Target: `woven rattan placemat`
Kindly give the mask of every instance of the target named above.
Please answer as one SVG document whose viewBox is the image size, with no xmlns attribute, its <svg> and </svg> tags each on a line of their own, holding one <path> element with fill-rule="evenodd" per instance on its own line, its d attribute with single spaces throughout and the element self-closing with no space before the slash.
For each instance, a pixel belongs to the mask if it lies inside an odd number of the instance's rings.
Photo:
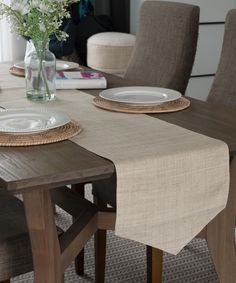
<svg viewBox="0 0 236 283">
<path fill-rule="evenodd" d="M 82 130 L 81 126 L 80 126 L 79 122 L 75 121 L 71 121 L 65 125 L 49 130 L 42 132 L 30 134 L 16 134 L 0 133 L 0 146 L 26 146 L 39 145 L 53 143 L 65 140 L 73 137 L 80 133 Z"/>
<path fill-rule="evenodd" d="M 25 75 L 25 70 L 23 69 L 12 66 L 9 70 L 10 74 L 17 76 L 24 77 Z"/>
<path fill-rule="evenodd" d="M 94 98 L 94 102 L 97 107 L 108 110 L 112 111 L 130 113 L 161 113 L 174 112 L 182 110 L 190 106 L 190 101 L 184 97 L 181 97 L 181 98 L 174 101 L 162 103 L 162 104 L 150 106 L 139 106 L 128 104 L 116 102 L 109 101 L 100 97 L 101 96 L 98 96 Z"/>
</svg>

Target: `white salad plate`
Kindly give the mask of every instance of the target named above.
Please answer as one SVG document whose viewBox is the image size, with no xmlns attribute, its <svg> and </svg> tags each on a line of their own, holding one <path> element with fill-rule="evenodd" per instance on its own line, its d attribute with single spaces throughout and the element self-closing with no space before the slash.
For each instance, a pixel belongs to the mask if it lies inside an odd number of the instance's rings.
<svg viewBox="0 0 236 283">
<path fill-rule="evenodd" d="M 16 134 L 26 134 L 38 132 L 41 132 L 62 126 L 70 122 L 71 120 L 69 116 L 65 113 L 61 111 L 49 109 L 8 109 L 0 111 L 0 132 Z"/>
<path fill-rule="evenodd" d="M 59 71 L 64 71 L 74 69 L 79 67 L 79 64 L 73 62 L 58 60 L 56 62 L 56 70 Z M 21 61 L 14 64 L 15 69 L 16 68 L 20 69 L 24 69 L 24 61 Z"/>
<path fill-rule="evenodd" d="M 171 89 L 154 87 L 145 87 L 140 86 L 136 87 L 124 87 L 107 89 L 103 91 L 99 94 L 99 96 L 105 99 L 110 101 L 129 104 L 138 105 L 157 105 L 164 102 L 167 102 L 179 99 L 181 97 L 181 93 L 177 91 Z"/>
</svg>

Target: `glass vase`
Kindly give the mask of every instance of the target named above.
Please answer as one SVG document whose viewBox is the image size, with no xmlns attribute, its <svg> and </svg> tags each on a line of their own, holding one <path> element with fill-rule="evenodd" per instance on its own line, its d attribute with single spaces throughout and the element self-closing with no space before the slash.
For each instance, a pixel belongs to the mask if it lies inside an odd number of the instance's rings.
<svg viewBox="0 0 236 283">
<path fill-rule="evenodd" d="M 55 82 L 56 78 L 56 61 L 55 57 L 53 53 L 49 51 L 48 47 L 48 43 L 29 41 L 27 45 L 26 53 L 24 61 L 25 65 L 26 94 L 26 95 L 29 100 L 42 101 L 47 101 L 54 100 L 56 96 L 56 86 Z"/>
</svg>

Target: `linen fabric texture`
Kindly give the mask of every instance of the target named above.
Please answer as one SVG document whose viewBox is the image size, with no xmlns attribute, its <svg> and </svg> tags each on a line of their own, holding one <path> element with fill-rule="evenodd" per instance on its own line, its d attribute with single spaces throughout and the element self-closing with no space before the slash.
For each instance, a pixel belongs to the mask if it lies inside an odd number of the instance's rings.
<svg viewBox="0 0 236 283">
<path fill-rule="evenodd" d="M 9 71 L 10 67 L 13 67 L 6 64 L 1 64 L 0 69 L 0 90 L 9 89 L 9 90 L 12 89 L 25 88 L 25 82 L 24 78 L 15 76 L 9 75 Z"/>
<path fill-rule="evenodd" d="M 215 103 L 226 105 L 231 108 L 235 108 L 236 102 L 236 82 L 235 78 L 236 68 L 236 58 L 235 54 L 236 46 L 236 36 L 235 38 L 236 30 L 236 9 L 232 9 L 234 10 L 229 11 L 226 18 L 224 37 L 222 50 L 220 60 L 216 74 L 213 83 L 211 90 L 208 97 L 208 101 Z"/>
<path fill-rule="evenodd" d="M 80 121 L 83 128 L 82 133 L 71 140 L 77 144 L 99 155 L 112 160 L 116 167 L 117 181 L 117 207 L 116 234 L 171 253 L 176 254 L 206 226 L 226 205 L 229 186 L 229 159 L 228 148 L 225 143 L 148 116 L 140 114 L 128 114 L 105 111 L 97 108 L 93 105 L 93 97 L 80 91 L 72 90 L 68 91 L 58 91 L 56 101 L 43 105 L 46 107 L 64 110 L 74 119 Z M 7 108 L 12 107 L 42 107 L 42 105 L 24 99 L 25 89 L 11 91 L 3 91 L 1 95 L 1 105 Z"/>
<path fill-rule="evenodd" d="M 198 34 L 199 12 L 199 7 L 192 5 L 172 2 L 156 1 L 145 1 L 141 6 L 137 29 L 136 45 L 133 52 L 126 72 L 124 78 L 133 81 L 138 81 L 146 85 L 164 87 L 179 90 L 183 95 L 186 89 L 193 65 L 196 50 Z"/>
</svg>

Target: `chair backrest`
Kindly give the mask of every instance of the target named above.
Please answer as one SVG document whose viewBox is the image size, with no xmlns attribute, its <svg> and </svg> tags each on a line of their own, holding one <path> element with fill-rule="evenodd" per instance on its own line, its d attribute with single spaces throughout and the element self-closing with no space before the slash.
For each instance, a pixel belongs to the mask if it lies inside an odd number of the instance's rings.
<svg viewBox="0 0 236 283">
<path fill-rule="evenodd" d="M 33 264 L 31 252 L 31 248 L 27 225 L 25 217 L 24 205 L 23 202 L 7 192 L 7 190 L 0 188 L 0 282 L 8 282 L 7 279 L 8 279 L 33 270 Z"/>
<path fill-rule="evenodd" d="M 158 1 L 145 1 L 141 7 L 138 24 L 136 45 L 129 63 L 125 78 L 129 80 L 137 81 L 142 84 L 161 87 L 165 87 L 177 90 L 183 93 L 185 92 L 191 72 L 195 56 L 198 36 L 199 12 L 199 7 L 192 5 L 179 3 Z"/>
<path fill-rule="evenodd" d="M 219 103 L 235 108 L 236 106 L 236 9 L 229 11 L 226 18 L 225 29 L 223 44 L 221 54 L 220 60 L 216 74 L 207 100 L 213 103 Z"/>
</svg>

